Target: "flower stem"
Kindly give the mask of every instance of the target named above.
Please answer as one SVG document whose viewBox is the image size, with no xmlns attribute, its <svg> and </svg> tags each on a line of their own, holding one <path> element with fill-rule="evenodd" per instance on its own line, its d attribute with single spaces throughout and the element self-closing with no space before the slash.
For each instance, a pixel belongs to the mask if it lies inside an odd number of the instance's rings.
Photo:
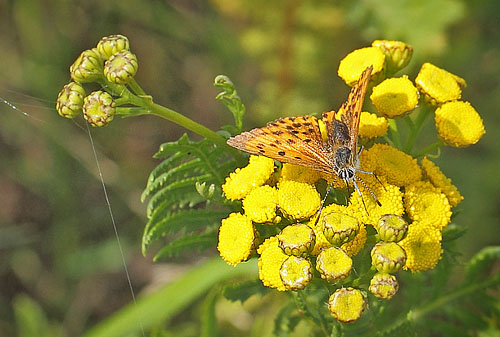
<svg viewBox="0 0 500 337">
<path fill-rule="evenodd" d="M 439 151 L 441 147 L 445 145 L 441 140 L 438 140 L 438 141 L 422 149 L 415 154 L 415 157 L 421 157 L 437 150 Z"/>
<path fill-rule="evenodd" d="M 137 82 L 136 82 L 134 78 L 132 78 L 132 79 L 128 84 L 130 88 L 131 88 L 134 93 L 140 96 L 144 96 L 147 95 Z"/>
<path fill-rule="evenodd" d="M 396 120 L 394 119 L 388 118 L 388 121 L 389 129 L 391 132 L 391 137 L 390 137 L 393 143 L 396 147 L 400 149 L 401 147 L 400 133 L 399 132 Z"/>
<path fill-rule="evenodd" d="M 327 328 L 326 327 L 326 323 L 319 314 L 320 313 L 315 313 L 311 311 L 304 297 L 303 291 L 298 290 L 300 291 L 296 291 L 292 292 L 293 295 L 297 306 L 299 310 L 301 310 L 304 314 L 304 315 L 310 319 L 314 325 L 319 325 L 321 328 L 325 336 L 329 336 L 330 335 Z"/>
<path fill-rule="evenodd" d="M 432 110 L 428 106 L 423 106 L 420 110 L 414 123 L 412 123 L 414 127 L 410 127 L 410 133 L 404 147 L 404 152 L 410 154 L 412 152 L 416 139 L 430 114 Z"/>
<path fill-rule="evenodd" d="M 499 276 L 497 276 L 482 282 L 472 283 L 468 286 L 462 287 L 443 296 L 439 297 L 435 300 L 409 313 L 408 319 L 412 321 L 417 322 L 425 316 L 435 310 L 447 304 L 452 301 L 481 289 L 484 289 L 494 284 L 499 282 Z"/>
</svg>

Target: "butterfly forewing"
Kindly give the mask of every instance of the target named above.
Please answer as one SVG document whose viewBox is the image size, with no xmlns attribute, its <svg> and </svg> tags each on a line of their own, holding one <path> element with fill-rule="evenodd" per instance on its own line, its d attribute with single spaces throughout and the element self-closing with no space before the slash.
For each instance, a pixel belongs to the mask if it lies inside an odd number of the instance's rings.
<svg viewBox="0 0 500 337">
<path fill-rule="evenodd" d="M 330 153 L 324 143 L 322 139 L 318 121 L 315 117 L 309 116 L 304 116 L 300 117 L 286 117 L 267 124 L 267 126 L 262 128 L 257 128 L 228 139 L 228 144 L 234 147 L 253 154 L 266 156 L 278 160 L 282 162 L 304 166 L 320 171 L 328 173 L 333 173 Z"/>
</svg>

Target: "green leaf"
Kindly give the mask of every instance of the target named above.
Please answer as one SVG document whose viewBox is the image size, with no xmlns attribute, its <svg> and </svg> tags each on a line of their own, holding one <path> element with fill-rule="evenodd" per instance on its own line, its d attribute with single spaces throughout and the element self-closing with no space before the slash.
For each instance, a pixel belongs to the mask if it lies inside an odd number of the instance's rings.
<svg viewBox="0 0 500 337">
<path fill-rule="evenodd" d="M 202 173 L 203 171 L 201 168 L 201 160 L 198 158 L 193 160 L 185 162 L 161 174 L 153 180 L 148 182 L 146 187 L 141 196 L 141 203 L 149 196 L 156 193 L 163 188 L 167 184 L 169 180 L 177 180 L 186 178 L 196 173 Z"/>
<path fill-rule="evenodd" d="M 483 272 L 494 264 L 494 262 L 500 258 L 500 246 L 492 246 L 484 248 L 473 257 L 469 262 L 466 267 L 466 281 L 471 282 L 478 278 L 482 272 Z"/>
<path fill-rule="evenodd" d="M 215 78 L 214 86 L 223 90 L 215 98 L 220 101 L 232 112 L 235 122 L 236 129 L 237 133 L 241 132 L 242 128 L 242 122 L 246 109 L 241 100 L 232 82 L 228 77 L 223 75 L 220 75 Z M 225 129 L 231 131 L 231 130 Z"/>
<path fill-rule="evenodd" d="M 154 195 L 150 200 L 146 209 L 146 213 L 148 218 L 150 218 L 157 207 L 162 203 L 168 200 L 184 200 L 185 195 L 189 194 L 191 199 L 191 195 L 198 195 L 195 188 L 195 183 L 198 182 L 210 181 L 211 176 L 207 174 L 208 175 L 197 176 L 184 179 L 176 181 L 166 186 Z"/>
<path fill-rule="evenodd" d="M 464 227 L 459 226 L 453 223 L 451 223 L 443 229 L 442 234 L 442 238 L 443 244 L 449 242 L 454 241 L 461 237 L 466 233 L 468 229 Z"/>
<path fill-rule="evenodd" d="M 243 303 L 251 296 L 256 295 L 263 296 L 269 292 L 270 288 L 264 287 L 261 281 L 257 279 L 253 280 L 250 280 L 237 283 L 229 284 L 224 287 L 222 293 L 224 297 L 231 301 L 239 301 Z"/>
<path fill-rule="evenodd" d="M 149 243 L 167 234 L 177 232 L 182 229 L 186 233 L 190 233 L 203 227 L 215 224 L 220 222 L 222 218 L 227 217 L 229 211 L 225 210 L 197 209 L 189 209 L 180 211 L 164 218 L 157 223 L 150 227 L 149 232 L 143 234 L 143 244 L 147 247 Z"/>
<path fill-rule="evenodd" d="M 45 314 L 42 309 L 33 299 L 26 295 L 22 294 L 15 297 L 13 302 L 13 306 L 15 315 L 18 337 L 47 336 L 47 337 L 52 335 L 48 328 L 49 325 Z"/>
<path fill-rule="evenodd" d="M 182 253 L 186 251 L 202 251 L 211 248 L 215 247 L 217 243 L 217 232 L 213 231 L 208 233 L 185 236 L 171 242 L 161 249 L 155 256 L 153 260 L 156 262 L 164 258 L 173 257 L 177 256 Z"/>
<path fill-rule="evenodd" d="M 257 263 L 255 259 L 239 265 L 235 268 L 228 265 L 219 257 L 215 257 L 204 263 L 198 264 L 190 271 L 173 283 L 168 284 L 162 288 L 137 298 L 136 304 L 132 303 L 98 324 L 85 333 L 82 337 L 119 337 L 140 334 L 142 328 L 146 330 L 159 325 L 178 314 L 194 302 L 215 285 L 222 281 L 233 278 L 254 276 L 258 272 Z"/>
<path fill-rule="evenodd" d="M 296 306 L 292 301 L 288 301 L 279 311 L 275 317 L 274 322 L 274 326 L 273 333 L 275 336 L 284 337 L 290 336 L 293 331 L 295 327 L 300 321 L 301 317 L 297 315 L 296 311 Z"/>
<path fill-rule="evenodd" d="M 212 289 L 207 296 L 203 304 L 202 316 L 201 329 L 200 337 L 215 337 L 219 335 L 218 330 L 217 322 L 215 312 L 215 307 L 217 296 L 219 292 L 212 288 Z"/>
</svg>

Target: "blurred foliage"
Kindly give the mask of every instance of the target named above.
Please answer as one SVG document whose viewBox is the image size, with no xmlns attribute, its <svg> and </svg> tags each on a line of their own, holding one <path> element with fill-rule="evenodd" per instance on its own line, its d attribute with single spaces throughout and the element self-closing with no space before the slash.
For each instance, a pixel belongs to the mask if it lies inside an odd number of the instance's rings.
<svg viewBox="0 0 500 337">
<path fill-rule="evenodd" d="M 349 90 L 336 76 L 338 62 L 349 51 L 368 44 L 374 38 L 399 39 L 414 45 L 419 52 L 410 65 L 410 73 L 416 74 L 423 58 L 465 78 L 468 84 L 465 95 L 484 118 L 487 133 L 478 145 L 466 150 L 445 149 L 436 162 L 465 195 L 460 222 L 471 230 L 461 240 L 461 252 L 468 258 L 485 245 L 498 244 L 499 200 L 500 134 L 496 130 L 500 124 L 500 115 L 495 112 L 500 104 L 500 2 L 485 0 L 470 2 L 455 0 L 390 2 L 375 0 L 329 2 L 325 0 L 234 1 L 100 1 L 72 2 L 64 1 L 0 0 L 0 96 L 32 116 L 28 117 L 6 104 L 1 105 L 0 122 L 0 257 L 0 330 L 4 336 L 24 336 L 38 330 L 38 335 L 67 336 L 79 335 L 132 300 L 87 135 L 84 129 L 59 118 L 53 108 L 56 94 L 68 80 L 68 68 L 81 51 L 90 47 L 103 36 L 118 32 L 129 37 L 140 64 L 137 79 L 156 100 L 214 129 L 231 122 L 232 117 L 214 98 L 218 91 L 212 87 L 213 78 L 220 73 L 229 74 L 247 106 L 246 129 L 281 116 L 319 113 L 339 106 Z M 134 287 L 137 294 L 177 278 L 200 257 L 195 254 L 175 264 L 151 266 L 140 254 L 140 236 L 145 219 L 140 194 L 146 182 L 146 174 L 158 163 L 151 158 L 159 144 L 179 138 L 183 130 L 171 124 L 159 123 L 153 116 L 129 120 L 118 120 L 104 130 L 93 130 L 100 162 Z M 265 296 L 262 301 L 249 300 L 237 308 L 223 302 L 215 303 L 215 312 L 226 335 L 262 335 L 272 330 L 270 319 L 279 308 L 279 296 Z M 177 336 L 198 335 L 200 330 L 200 310 L 211 311 L 210 297 L 203 308 L 196 293 L 189 305 L 178 307 L 168 327 Z M 154 324 L 161 328 L 165 315 Z"/>
</svg>

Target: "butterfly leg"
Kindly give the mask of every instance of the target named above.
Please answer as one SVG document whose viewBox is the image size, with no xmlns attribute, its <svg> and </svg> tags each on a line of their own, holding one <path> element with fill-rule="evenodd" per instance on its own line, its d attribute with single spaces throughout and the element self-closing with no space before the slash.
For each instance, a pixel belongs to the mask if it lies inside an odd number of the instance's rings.
<svg viewBox="0 0 500 337">
<path fill-rule="evenodd" d="M 324 207 L 326 200 L 338 177 L 337 175 L 334 180 L 328 187 L 324 197 L 321 203 L 320 209 L 319 209 L 317 217 L 315 222 L 314 224 L 315 228 L 320 219 L 321 213 Z"/>
<path fill-rule="evenodd" d="M 373 198 L 376 203 L 380 206 L 382 206 L 380 202 L 377 198 L 375 194 L 373 192 L 366 184 L 362 179 L 358 178 L 359 180 L 362 184 L 369 192 Z M 363 203 L 364 205 L 364 200 Z M 372 173 L 373 175 L 373 172 Z M 365 207 L 366 209 L 366 206 Z"/>
<path fill-rule="evenodd" d="M 356 172 L 367 174 L 373 175 L 380 184 L 384 189 L 386 192 L 386 188 L 385 187 L 381 181 L 378 177 L 374 172 L 361 170 L 357 169 Z"/>
<path fill-rule="evenodd" d="M 353 185 L 355 188 L 357 192 L 360 196 L 362 202 L 366 212 L 367 212 L 368 215 L 369 213 L 367 209 L 366 205 L 364 201 L 363 196 L 354 178 L 352 181 Z M 360 180 L 363 184 L 366 188 L 366 186 L 362 180 Z M 373 197 L 374 195 L 369 188 L 368 190 L 372 193 Z"/>
</svg>

